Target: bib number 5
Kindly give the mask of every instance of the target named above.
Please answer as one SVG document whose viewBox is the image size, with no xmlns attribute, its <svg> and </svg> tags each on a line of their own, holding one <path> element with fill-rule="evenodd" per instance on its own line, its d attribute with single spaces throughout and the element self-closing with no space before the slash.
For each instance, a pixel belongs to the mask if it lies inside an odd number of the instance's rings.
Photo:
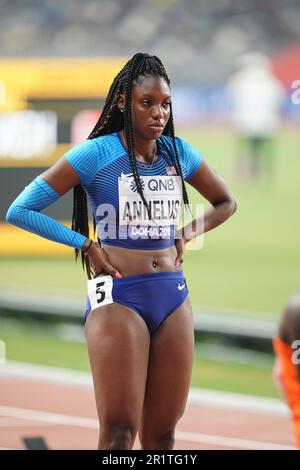
<svg viewBox="0 0 300 470">
<path fill-rule="evenodd" d="M 88 283 L 88 295 L 90 302 L 92 310 L 98 307 L 109 304 L 113 302 L 112 296 L 113 280 L 112 276 L 108 275 L 106 276 L 101 276 L 87 281 Z"/>
</svg>

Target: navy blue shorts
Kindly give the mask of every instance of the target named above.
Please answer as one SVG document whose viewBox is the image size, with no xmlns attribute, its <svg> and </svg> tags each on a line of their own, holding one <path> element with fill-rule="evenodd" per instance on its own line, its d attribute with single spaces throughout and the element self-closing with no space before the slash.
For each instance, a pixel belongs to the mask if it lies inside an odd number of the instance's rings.
<svg viewBox="0 0 300 470">
<path fill-rule="evenodd" d="M 85 316 L 86 320 L 90 310 L 115 302 L 128 307 L 136 312 L 146 323 L 151 335 L 166 318 L 176 310 L 184 301 L 188 295 L 188 291 L 185 279 L 182 272 L 159 272 L 125 277 L 118 279 L 109 275 L 96 277 L 88 282 L 88 295 Z"/>
</svg>

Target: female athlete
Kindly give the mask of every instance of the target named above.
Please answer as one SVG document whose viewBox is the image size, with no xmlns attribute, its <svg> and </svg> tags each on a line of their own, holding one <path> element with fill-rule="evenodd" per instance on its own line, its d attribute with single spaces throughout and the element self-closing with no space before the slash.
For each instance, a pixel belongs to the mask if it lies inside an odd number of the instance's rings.
<svg viewBox="0 0 300 470">
<path fill-rule="evenodd" d="M 175 135 L 171 100 L 170 81 L 162 62 L 157 57 L 138 52 L 126 64 L 113 81 L 100 118 L 86 141 L 74 147 L 28 185 L 13 203 L 7 212 L 7 221 L 46 238 L 75 248 L 77 259 L 79 252 L 89 279 L 85 329 L 100 426 L 98 449 L 131 449 L 138 433 L 142 449 L 172 449 L 174 445 L 175 428 L 185 409 L 190 384 L 194 347 L 194 335 L 192 311 L 182 267 L 185 248 L 190 240 L 220 225 L 236 211 L 236 204 L 234 198 L 224 182 L 207 164 L 196 149 Z M 177 230 L 180 207 L 188 204 L 185 182 L 194 187 L 212 206 L 205 211 L 203 225 L 196 219 Z M 74 187 L 74 209 L 71 229 L 40 212 L 66 193 Z M 93 211 L 94 224 L 97 228 L 97 242 L 89 238 L 87 198 Z"/>
</svg>

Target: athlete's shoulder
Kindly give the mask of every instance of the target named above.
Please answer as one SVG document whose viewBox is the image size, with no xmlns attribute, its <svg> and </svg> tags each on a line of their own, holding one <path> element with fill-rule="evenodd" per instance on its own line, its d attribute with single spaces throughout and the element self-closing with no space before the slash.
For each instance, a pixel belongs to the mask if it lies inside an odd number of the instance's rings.
<svg viewBox="0 0 300 470">
<path fill-rule="evenodd" d="M 114 147 L 119 148 L 120 146 L 120 139 L 117 131 L 112 133 L 103 135 L 96 137 L 92 139 L 99 147 L 99 148 Z"/>
<path fill-rule="evenodd" d="M 188 156 L 189 156 L 190 153 L 197 153 L 201 156 L 201 152 L 194 146 L 185 140 L 178 136 L 175 136 L 175 140 L 178 152 L 180 157 L 184 158 Z M 174 149 L 174 142 L 172 137 L 171 136 L 161 135 L 159 139 L 159 142 L 163 144 L 165 146 L 172 150 Z"/>
<path fill-rule="evenodd" d="M 74 169 L 77 173 L 80 179 L 81 184 L 87 184 L 91 183 L 95 175 L 98 164 L 98 160 L 99 150 L 96 144 L 93 139 L 88 139 L 84 141 L 75 145 L 68 151 L 64 155 L 64 156 Z"/>
<path fill-rule="evenodd" d="M 79 176 L 82 184 L 90 184 L 93 180 L 98 172 L 104 169 L 108 165 L 124 153 L 118 137 L 118 133 L 113 133 L 91 139 L 88 139 L 72 147 L 69 151 L 65 153 L 65 157 L 73 167 Z"/>
<path fill-rule="evenodd" d="M 100 170 L 104 168 L 119 158 L 125 155 L 126 151 L 123 146 L 120 139 L 118 132 L 116 132 L 100 136 L 94 139 L 96 144 L 98 147 L 99 154 L 98 169 Z"/>
<path fill-rule="evenodd" d="M 174 144 L 174 141 L 172 136 L 162 134 L 159 138 L 158 141 L 171 148 L 173 148 Z M 175 136 L 175 140 L 177 145 L 179 144 L 181 146 L 185 144 L 187 144 L 188 143 L 181 138 L 177 136 Z"/>
<path fill-rule="evenodd" d="M 197 170 L 201 163 L 203 159 L 202 155 L 199 150 L 186 141 L 180 137 L 176 136 L 175 139 L 179 160 L 183 170 L 185 179 L 187 180 L 192 177 Z M 172 137 L 163 135 L 160 138 L 160 142 L 165 146 L 172 155 L 174 155 L 174 142 Z"/>
</svg>

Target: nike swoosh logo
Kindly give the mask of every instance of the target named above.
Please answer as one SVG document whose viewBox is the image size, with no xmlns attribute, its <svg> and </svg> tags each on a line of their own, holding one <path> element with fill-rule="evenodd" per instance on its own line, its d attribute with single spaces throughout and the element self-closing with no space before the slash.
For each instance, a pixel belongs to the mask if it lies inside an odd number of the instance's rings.
<svg viewBox="0 0 300 470">
<path fill-rule="evenodd" d="M 126 178 L 134 176 L 133 175 L 133 173 L 125 174 L 122 172 L 121 174 L 121 178 Z"/>
<path fill-rule="evenodd" d="M 181 285 L 179 283 L 177 287 L 179 291 L 180 290 L 181 290 L 185 288 L 185 284 Z"/>
</svg>

